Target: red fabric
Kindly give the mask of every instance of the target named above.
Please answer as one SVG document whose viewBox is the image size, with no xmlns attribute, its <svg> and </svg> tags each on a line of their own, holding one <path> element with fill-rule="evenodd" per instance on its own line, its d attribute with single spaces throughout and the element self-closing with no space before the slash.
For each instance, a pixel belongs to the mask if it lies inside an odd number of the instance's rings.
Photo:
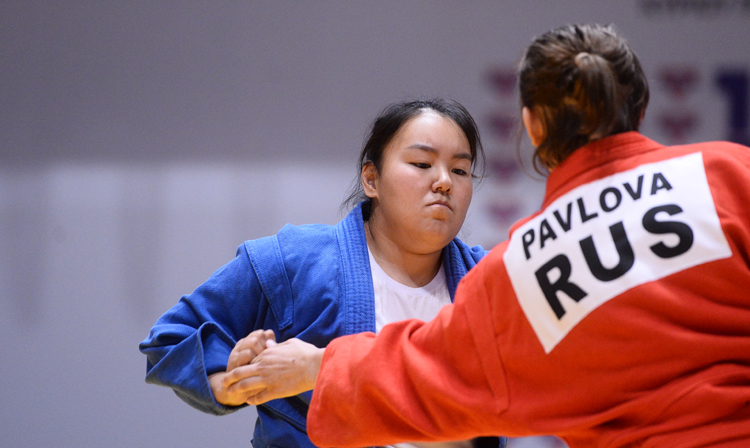
<svg viewBox="0 0 750 448">
<path fill-rule="evenodd" d="M 624 133 L 578 149 L 549 176 L 544 207 L 573 188 L 641 165 L 701 151 L 711 196 L 732 256 L 697 265 L 634 287 L 605 302 L 582 319 L 547 354 L 516 297 L 503 257 L 509 243 L 500 244 L 463 279 L 459 286 L 454 305 L 444 307 L 436 319 L 427 324 L 414 320 L 387 325 L 377 338 L 372 334 L 360 334 L 336 339 L 327 347 L 308 416 L 308 431 L 312 441 L 319 446 L 365 446 L 407 441 L 464 439 L 479 435 L 557 435 L 574 447 L 729 447 L 750 446 L 750 148 L 727 143 L 708 143 L 665 148 L 636 133 Z"/>
</svg>

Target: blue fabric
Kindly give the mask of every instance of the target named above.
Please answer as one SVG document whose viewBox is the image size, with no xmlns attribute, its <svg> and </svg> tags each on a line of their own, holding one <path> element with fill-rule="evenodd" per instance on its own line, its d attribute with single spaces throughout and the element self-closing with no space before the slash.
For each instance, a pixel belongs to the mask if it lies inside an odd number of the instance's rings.
<svg viewBox="0 0 750 448">
<path fill-rule="evenodd" d="M 217 271 L 190 295 L 183 296 L 174 307 L 161 316 L 139 348 L 147 357 L 147 383 L 170 387 L 181 399 L 201 411 L 217 415 L 231 413 L 243 407 L 227 407 L 214 400 L 208 381 L 208 375 L 225 370 L 230 352 L 238 340 L 257 329 L 273 329 L 279 342 L 295 337 L 323 348 L 337 336 L 375 330 L 374 296 L 365 235 L 361 203 L 343 220 L 334 226 L 315 224 L 283 227 L 277 235 L 246 242 L 239 247 L 235 258 Z M 254 448 L 313 446 L 306 435 L 306 414 L 312 391 L 294 397 L 272 401 L 259 407 L 253 442 Z M 480 246 L 470 247 L 455 238 L 444 250 L 443 257 L 448 288 L 452 299 L 459 281 L 486 253 Z"/>
</svg>

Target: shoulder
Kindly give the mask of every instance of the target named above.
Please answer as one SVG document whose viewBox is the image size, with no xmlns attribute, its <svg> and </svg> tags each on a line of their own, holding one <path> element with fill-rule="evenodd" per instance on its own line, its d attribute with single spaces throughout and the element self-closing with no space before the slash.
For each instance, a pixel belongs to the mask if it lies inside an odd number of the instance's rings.
<svg viewBox="0 0 750 448">
<path fill-rule="evenodd" d="M 311 316 L 318 316 L 325 304 L 325 297 L 335 297 L 342 270 L 341 251 L 335 235 L 334 226 L 318 224 L 300 225 L 301 226 L 288 225 L 282 228 L 277 235 L 244 242 L 240 249 L 238 255 L 247 259 L 264 294 L 267 298 L 283 337 L 296 334 L 302 328 L 306 328 L 311 324 L 306 319 L 296 315 L 295 310 L 300 309 L 307 310 Z"/>
<path fill-rule="evenodd" d="M 238 255 L 244 254 L 250 261 L 256 270 L 261 269 L 265 270 L 271 268 L 285 271 L 289 278 L 311 275 L 331 277 L 335 277 L 341 267 L 342 261 L 354 246 L 366 247 L 361 214 L 358 207 L 336 225 L 319 224 L 285 225 L 276 235 L 244 242 L 238 251 Z"/>
<path fill-rule="evenodd" d="M 736 143 L 721 141 L 715 141 L 672 147 L 672 148 L 690 153 L 700 153 L 707 177 L 712 185 L 726 185 L 730 191 L 736 189 L 738 184 L 746 184 L 750 179 L 750 148 Z"/>
<path fill-rule="evenodd" d="M 737 164 L 746 168 L 750 168 L 750 147 L 730 142 L 714 142 L 705 144 L 707 147 L 707 162 L 715 160 L 730 164 Z"/>
<path fill-rule="evenodd" d="M 724 141 L 712 141 L 678 146 L 668 147 L 673 150 L 686 153 L 701 152 L 706 163 L 739 163 L 746 164 L 750 163 L 750 147 L 736 143 Z"/>
<path fill-rule="evenodd" d="M 301 245 L 304 247 L 311 245 L 318 246 L 335 243 L 339 240 L 343 240 L 342 243 L 347 244 L 349 239 L 356 239 L 355 236 L 363 236 L 364 228 L 361 206 L 360 204 L 350 211 L 348 215 L 335 225 L 321 224 L 311 224 L 297 225 L 287 224 L 278 232 L 277 237 L 280 244 L 291 245 Z"/>
<path fill-rule="evenodd" d="M 324 258 L 335 255 L 339 250 L 334 226 L 321 224 L 314 224 L 296 225 L 286 224 L 276 235 L 257 239 L 245 241 L 238 250 L 238 255 L 243 252 L 252 260 L 262 260 L 262 264 L 272 259 L 276 259 L 285 265 L 294 264 L 302 260 L 309 260 L 313 258 Z"/>
<path fill-rule="evenodd" d="M 280 242 L 283 241 L 292 244 L 299 244 L 306 245 L 320 243 L 330 239 L 335 240 L 335 226 L 323 224 L 311 224 L 297 225 L 287 224 L 278 232 L 277 237 Z"/>
</svg>

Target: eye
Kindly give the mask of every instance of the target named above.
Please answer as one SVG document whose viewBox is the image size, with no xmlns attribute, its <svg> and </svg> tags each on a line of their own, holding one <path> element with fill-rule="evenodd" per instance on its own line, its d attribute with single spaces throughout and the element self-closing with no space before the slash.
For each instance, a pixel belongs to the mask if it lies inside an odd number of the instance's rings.
<svg viewBox="0 0 750 448">
<path fill-rule="evenodd" d="M 415 162 L 411 164 L 416 167 L 421 169 L 425 169 L 430 168 L 430 165 L 428 163 L 420 162 Z"/>
<path fill-rule="evenodd" d="M 454 173 L 461 176 L 467 176 L 468 174 L 468 172 L 464 170 L 459 168 L 456 168 L 452 170 L 453 172 Z"/>
</svg>

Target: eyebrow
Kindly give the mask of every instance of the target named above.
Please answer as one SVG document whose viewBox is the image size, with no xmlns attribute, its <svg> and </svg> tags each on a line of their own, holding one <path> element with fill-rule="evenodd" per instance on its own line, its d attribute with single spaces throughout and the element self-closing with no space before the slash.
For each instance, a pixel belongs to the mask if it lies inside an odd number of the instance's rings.
<svg viewBox="0 0 750 448">
<path fill-rule="evenodd" d="M 421 144 L 413 144 L 407 148 L 419 149 L 434 154 L 438 152 L 436 149 L 430 146 Z M 456 159 L 463 159 L 467 160 L 471 162 L 473 159 L 470 153 L 464 152 L 455 155 L 453 158 Z"/>
</svg>

